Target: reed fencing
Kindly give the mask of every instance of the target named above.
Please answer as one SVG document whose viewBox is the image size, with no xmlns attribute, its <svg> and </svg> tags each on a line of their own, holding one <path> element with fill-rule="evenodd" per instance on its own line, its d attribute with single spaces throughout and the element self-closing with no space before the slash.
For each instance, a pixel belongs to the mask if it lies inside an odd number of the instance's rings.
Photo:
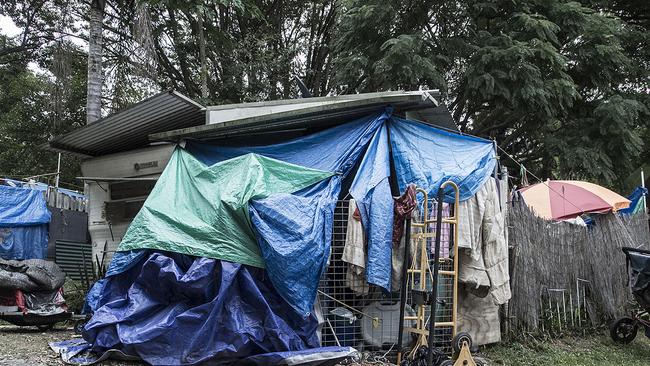
<svg viewBox="0 0 650 366">
<path fill-rule="evenodd" d="M 594 225 L 587 227 L 564 223 L 554 223 L 539 218 L 521 202 L 513 202 L 508 217 L 508 227 L 510 254 L 511 285 L 513 296 L 506 309 L 506 330 L 546 331 L 597 325 L 629 312 L 634 306 L 628 286 L 625 257 L 620 248 L 627 246 L 650 249 L 650 234 L 647 215 L 643 214 L 630 217 L 611 214 L 596 216 Z"/>
</svg>

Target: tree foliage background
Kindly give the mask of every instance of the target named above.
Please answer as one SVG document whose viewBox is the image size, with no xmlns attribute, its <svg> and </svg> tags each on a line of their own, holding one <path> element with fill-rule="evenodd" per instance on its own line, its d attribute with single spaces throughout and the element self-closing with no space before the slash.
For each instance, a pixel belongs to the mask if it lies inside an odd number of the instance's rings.
<svg viewBox="0 0 650 366">
<path fill-rule="evenodd" d="M 103 114 L 112 113 L 159 91 L 172 88 L 206 104 L 232 103 L 297 97 L 300 93 L 292 77 L 298 74 L 315 96 L 400 89 L 439 88 L 462 131 L 496 139 L 501 147 L 541 178 L 586 179 L 624 190 L 623 183 L 633 170 L 650 159 L 649 98 L 650 3 L 643 0 L 504 0 L 482 1 L 318 0 L 309 2 L 292 0 L 106 0 L 104 18 L 104 69 Z M 56 170 L 54 154 L 37 149 L 50 137 L 85 124 L 86 43 L 88 35 L 88 0 L 33 0 L 0 3 L 0 14 L 10 17 L 23 32 L 15 37 L 0 37 L 0 173 L 7 175 L 32 175 Z M 66 157 L 68 182 L 77 172 L 77 159 Z M 520 167 L 504 158 L 516 176 Z"/>
</svg>

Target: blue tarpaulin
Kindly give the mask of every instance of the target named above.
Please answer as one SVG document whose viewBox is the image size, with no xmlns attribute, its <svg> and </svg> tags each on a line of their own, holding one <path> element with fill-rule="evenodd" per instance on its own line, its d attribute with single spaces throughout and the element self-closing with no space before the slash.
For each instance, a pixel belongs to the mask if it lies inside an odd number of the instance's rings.
<svg viewBox="0 0 650 366">
<path fill-rule="evenodd" d="M 252 201 L 249 208 L 251 218 L 269 277 L 280 294 L 296 311 L 305 316 L 311 312 L 316 295 L 318 282 L 324 271 L 330 249 L 334 209 L 340 193 L 341 183 L 353 169 L 371 140 L 380 131 L 385 131 L 384 122 L 391 116 L 386 112 L 279 144 L 250 147 L 225 147 L 199 143 L 188 142 L 185 147 L 186 151 L 207 166 L 247 154 L 252 153 L 313 169 L 336 172 L 330 179 L 293 194 L 276 194 L 264 199 Z M 369 235 L 370 246 L 372 253 L 377 253 L 369 263 L 368 274 L 369 281 L 390 290 L 391 257 L 390 238 L 392 234 L 392 201 L 389 190 L 384 197 L 390 198 L 391 209 L 383 211 L 384 217 L 376 217 L 374 223 L 381 230 L 374 230 L 375 235 Z M 124 253 L 119 250 L 111 263 L 107 275 L 113 275 L 122 272 L 135 259 L 140 259 L 137 251 Z M 102 292 L 101 282 L 89 292 L 87 310 L 93 310 L 94 299 Z M 366 196 L 366 190 L 373 190 L 371 179 L 366 186 L 358 182 L 353 196 Z M 366 172 L 372 173 L 373 164 L 367 164 L 363 174 L 357 173 L 356 181 L 360 181 Z M 388 179 L 383 179 L 382 191 L 386 191 Z M 382 212 L 375 207 L 376 215 Z M 388 175 L 387 164 L 384 175 Z"/>
<path fill-rule="evenodd" d="M 616 212 L 620 214 L 632 215 L 643 211 L 643 199 L 648 193 L 648 189 L 640 186 L 635 188 L 635 190 L 629 195 L 627 197 L 631 202 L 628 208 L 622 209 Z"/>
<path fill-rule="evenodd" d="M 187 142 L 184 150 L 207 166 L 252 153 L 307 168 L 336 173 L 329 178 L 296 192 L 275 194 L 249 202 L 250 218 L 266 269 L 218 260 L 147 250 L 118 251 L 113 258 L 105 279 L 98 282 L 88 295 L 87 304 L 95 313 L 84 334 L 93 351 L 100 353 L 113 349 L 136 355 L 153 364 L 192 364 L 207 360 L 235 360 L 257 355 L 299 351 L 319 346 L 315 336 L 315 319 L 311 313 L 319 281 L 325 269 L 330 249 L 334 210 L 344 178 L 351 177 L 350 194 L 357 200 L 368 242 L 368 258 L 366 277 L 369 282 L 390 291 L 393 211 L 393 200 L 389 184 L 391 157 L 394 161 L 397 182 L 402 192 L 411 182 L 434 194 L 441 183 L 450 179 L 460 186 L 461 200 L 469 199 L 494 171 L 496 156 L 492 141 L 455 134 L 416 122 L 397 118 L 386 112 L 278 144 L 259 146 L 217 146 L 205 143 Z M 174 352 L 168 352 L 167 344 L 175 344 Z"/>
<path fill-rule="evenodd" d="M 250 216 L 258 236 L 258 240 L 266 268 L 273 284 L 284 299 L 300 313 L 306 316 L 312 309 L 319 280 L 324 270 L 330 248 L 334 209 L 341 190 L 341 182 L 352 170 L 371 140 L 391 116 L 387 113 L 383 113 L 279 144 L 250 147 L 226 147 L 187 142 L 186 148 L 192 155 L 207 165 L 250 153 L 254 153 L 308 168 L 336 172 L 335 176 L 321 183 L 293 194 L 280 194 L 252 202 L 250 206 Z M 390 246 L 387 253 L 382 253 L 385 258 L 382 266 L 368 268 L 369 278 L 379 278 L 373 282 L 389 290 L 390 284 Z M 383 224 L 392 222 L 392 207 L 384 213 Z M 360 187 L 359 192 L 372 187 Z"/>
<path fill-rule="evenodd" d="M 496 152 L 493 142 L 473 136 L 461 135 L 419 123 L 394 117 L 390 123 L 392 148 L 397 180 L 402 193 L 409 184 L 415 184 L 435 196 L 440 185 L 444 182 L 450 180 L 458 185 L 460 192 L 460 201 L 464 201 L 470 198 L 479 190 L 494 171 L 496 163 Z M 453 203 L 453 196 L 452 192 L 446 192 L 445 200 Z"/>
<path fill-rule="evenodd" d="M 391 193 L 389 181 L 390 171 L 390 160 L 388 144 L 388 130 L 385 124 L 375 134 L 369 144 L 350 189 L 350 193 L 357 203 L 360 213 L 367 239 L 368 254 L 366 280 L 370 283 L 381 287 L 387 291 L 391 291 L 391 286 L 393 209 L 394 202 Z"/>
<path fill-rule="evenodd" d="M 334 364 L 338 360 L 344 359 L 354 355 L 357 351 L 350 347 L 321 347 L 296 351 L 272 352 L 249 356 L 232 363 L 229 365 L 236 366 L 247 366 L 288 365 L 325 366 Z M 74 339 L 63 341 L 49 343 L 51 349 L 60 354 L 63 361 L 68 364 L 83 365 L 93 365 L 112 358 L 137 361 L 139 358 L 128 355 L 116 349 L 109 350 L 101 354 L 93 353 L 91 344 L 82 339 Z"/>
<path fill-rule="evenodd" d="M 15 187 L 21 188 L 25 188 L 43 192 L 45 192 L 52 187 L 45 183 L 39 182 L 30 182 L 22 181 L 6 178 L 2 178 L 2 180 Z M 62 188 L 57 188 L 57 192 L 65 195 L 75 199 L 86 199 L 85 195 L 76 191 Z"/>
<path fill-rule="evenodd" d="M 120 275 L 107 278 L 104 293 L 100 296 L 94 315 L 85 328 L 83 336 L 92 346 L 92 351 L 97 354 L 113 349 L 142 358 L 145 362 L 156 365 L 195 365 L 210 359 L 216 364 L 227 364 L 244 357 L 272 352 L 296 351 L 320 347 L 316 332 L 318 323 L 314 315 L 304 318 L 289 308 L 273 287 L 263 269 L 224 261 L 171 253 L 149 252 L 135 265 Z"/>
<path fill-rule="evenodd" d="M 48 226 L 51 216 L 42 193 L 35 190 L 0 185 L 0 257 L 7 259 L 15 259 L 19 260 L 30 259 L 44 259 L 47 255 L 48 233 Z"/>
</svg>

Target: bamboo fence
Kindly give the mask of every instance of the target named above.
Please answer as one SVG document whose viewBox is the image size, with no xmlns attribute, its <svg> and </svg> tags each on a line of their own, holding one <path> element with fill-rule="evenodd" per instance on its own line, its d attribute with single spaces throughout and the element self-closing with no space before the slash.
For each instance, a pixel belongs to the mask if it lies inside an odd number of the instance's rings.
<svg viewBox="0 0 650 366">
<path fill-rule="evenodd" d="M 598 325 L 629 312 L 634 305 L 628 288 L 625 258 L 621 248 L 627 246 L 650 249 L 650 235 L 647 216 L 642 214 L 631 217 L 613 214 L 597 215 L 594 226 L 587 227 L 563 223 L 554 223 L 539 218 L 521 202 L 512 202 L 508 219 L 508 229 L 510 248 L 510 263 L 512 298 L 507 307 L 507 328 L 534 331 Z"/>
</svg>

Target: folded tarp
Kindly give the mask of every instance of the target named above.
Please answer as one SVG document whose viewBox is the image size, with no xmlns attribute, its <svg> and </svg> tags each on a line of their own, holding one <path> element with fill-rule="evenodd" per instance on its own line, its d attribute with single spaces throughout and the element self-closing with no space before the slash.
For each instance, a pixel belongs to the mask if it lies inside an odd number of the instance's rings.
<svg viewBox="0 0 650 366">
<path fill-rule="evenodd" d="M 151 365 L 193 365 L 208 361 L 213 365 L 229 364 L 247 357 L 272 352 L 291 352 L 320 347 L 316 331 L 319 324 L 314 315 L 304 318 L 290 308 L 273 287 L 264 269 L 219 260 L 152 251 L 148 253 L 135 265 L 125 272 L 108 278 L 103 292 L 99 297 L 94 315 L 86 325 L 83 335 L 94 353 L 99 355 L 110 350 L 117 350 L 125 354 L 138 357 Z"/>
<path fill-rule="evenodd" d="M 0 288 L 16 290 L 21 290 L 27 292 L 50 292 L 55 291 L 62 287 L 65 281 L 65 274 L 56 263 L 49 261 L 40 259 L 18 260 L 6 260 L 0 259 Z"/>
<path fill-rule="evenodd" d="M 0 185 L 0 258 L 21 260 L 28 259 L 44 259 L 47 255 L 48 233 L 48 226 L 51 216 L 42 193 L 34 190 Z"/>
</svg>

